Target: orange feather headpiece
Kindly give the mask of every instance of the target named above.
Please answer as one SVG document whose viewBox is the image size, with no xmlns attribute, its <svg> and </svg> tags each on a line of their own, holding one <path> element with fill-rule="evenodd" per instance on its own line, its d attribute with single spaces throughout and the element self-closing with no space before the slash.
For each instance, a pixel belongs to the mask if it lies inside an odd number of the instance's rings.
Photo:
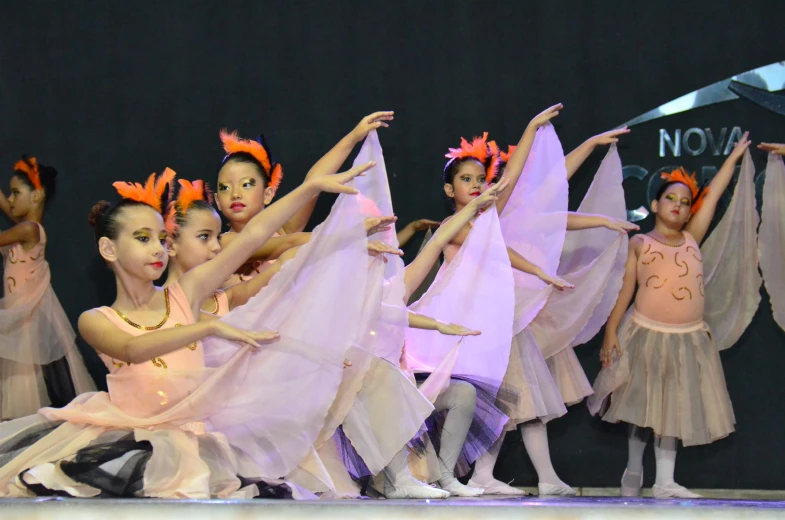
<svg viewBox="0 0 785 520">
<path fill-rule="evenodd" d="M 690 189 L 692 197 L 692 203 L 690 209 L 691 215 L 697 213 L 702 205 L 704 199 L 709 190 L 709 187 L 699 187 L 696 178 L 696 173 L 690 174 L 682 167 L 669 173 L 662 173 L 661 178 L 668 182 L 675 182 L 684 184 Z"/>
<path fill-rule="evenodd" d="M 224 161 L 232 154 L 242 152 L 250 154 L 261 166 L 269 180 L 269 186 L 276 190 L 279 186 L 283 177 L 283 173 L 281 165 L 272 160 L 265 142 L 262 136 L 258 136 L 256 140 L 249 140 L 240 138 L 236 131 L 230 133 L 225 129 L 220 131 L 220 136 L 224 149 L 227 154 Z"/>
<path fill-rule="evenodd" d="M 119 181 L 112 184 L 122 198 L 132 200 L 146 204 L 160 212 L 162 211 L 163 197 L 167 187 L 171 188 L 176 173 L 168 167 L 156 180 L 156 174 L 152 172 L 144 186 L 139 183 L 131 183 Z"/>
<path fill-rule="evenodd" d="M 28 178 L 36 190 L 42 189 L 40 178 L 40 174 L 36 157 L 27 158 L 24 155 L 23 158 L 14 164 L 14 170 L 19 171 L 27 175 Z"/>
<path fill-rule="evenodd" d="M 486 169 L 486 182 L 490 182 L 495 176 L 498 170 L 499 162 L 499 151 L 498 147 L 494 141 L 487 142 L 488 132 L 484 132 L 482 137 L 475 137 L 470 144 L 465 138 L 461 138 L 461 148 L 450 148 L 445 157 L 449 158 L 448 165 L 456 159 L 474 158 L 483 164 Z"/>
<path fill-rule="evenodd" d="M 173 234 L 177 229 L 176 217 L 178 209 L 182 215 L 187 214 L 188 210 L 195 201 L 205 201 L 209 204 L 212 204 L 212 194 L 207 185 L 201 180 L 196 180 L 192 182 L 184 179 L 177 179 L 180 186 L 177 198 L 170 203 L 166 218 L 165 226 L 168 234 Z"/>
<path fill-rule="evenodd" d="M 500 154 L 500 158 L 502 163 L 508 163 L 510 158 L 514 152 L 517 147 L 516 145 L 508 145 L 508 149 L 506 153 L 505 152 L 501 152 Z"/>
</svg>

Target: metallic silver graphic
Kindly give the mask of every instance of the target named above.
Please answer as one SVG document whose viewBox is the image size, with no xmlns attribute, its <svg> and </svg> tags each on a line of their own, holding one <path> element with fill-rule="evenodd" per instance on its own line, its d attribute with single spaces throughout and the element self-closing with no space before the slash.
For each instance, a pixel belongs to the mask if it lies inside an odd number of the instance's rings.
<svg viewBox="0 0 785 520">
<path fill-rule="evenodd" d="M 740 96 L 780 115 L 785 116 L 785 95 L 781 94 L 773 94 L 765 90 L 750 86 L 739 82 L 733 81 L 728 88 Z"/>
<path fill-rule="evenodd" d="M 627 220 L 630 222 L 638 222 L 643 220 L 647 218 L 650 213 L 645 207 L 641 206 L 635 210 L 627 210 Z"/>
<path fill-rule="evenodd" d="M 785 115 L 785 99 L 780 95 L 772 96 L 770 93 L 785 89 L 785 61 L 777 62 L 742 73 L 697 90 L 664 104 L 629 121 L 619 126 L 631 126 L 683 112 L 696 108 L 732 100 L 743 97 L 779 114 Z"/>
</svg>

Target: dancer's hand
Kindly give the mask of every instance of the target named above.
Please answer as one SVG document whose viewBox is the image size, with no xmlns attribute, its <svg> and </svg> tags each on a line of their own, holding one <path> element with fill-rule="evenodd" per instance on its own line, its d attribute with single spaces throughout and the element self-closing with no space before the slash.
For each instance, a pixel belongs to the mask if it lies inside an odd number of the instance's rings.
<svg viewBox="0 0 785 520">
<path fill-rule="evenodd" d="M 365 175 L 366 171 L 372 168 L 377 164 L 374 160 L 370 162 L 354 167 L 346 172 L 332 175 L 328 175 L 314 178 L 303 183 L 308 184 L 322 192 L 335 193 L 356 194 L 360 192 L 357 189 L 346 184 L 356 177 Z"/>
<path fill-rule="evenodd" d="M 469 329 L 460 325 L 454 324 L 448 324 L 439 322 L 437 326 L 437 331 L 444 335 L 457 336 L 478 336 L 482 332 Z"/>
<path fill-rule="evenodd" d="M 556 290 L 562 291 L 566 288 L 571 289 L 575 286 L 560 278 L 555 276 L 551 276 L 546 273 L 542 271 L 538 275 L 539 279 L 548 284 L 553 286 Z"/>
<path fill-rule="evenodd" d="M 625 128 L 611 130 L 594 136 L 588 139 L 588 143 L 594 147 L 616 143 L 619 141 L 619 137 L 629 133 L 630 129 L 627 127 L 623 127 Z"/>
<path fill-rule="evenodd" d="M 603 224 L 605 228 L 625 234 L 630 232 L 640 230 L 639 226 L 625 220 L 619 220 L 611 218 L 606 218 L 606 220 Z"/>
<path fill-rule="evenodd" d="M 391 229 L 392 225 L 398 220 L 397 216 L 384 216 L 380 217 L 369 217 L 364 220 L 367 237 L 377 233 Z"/>
<path fill-rule="evenodd" d="M 399 249 L 397 249 L 381 241 L 372 241 L 368 243 L 367 249 L 369 255 L 375 257 L 389 254 L 397 256 L 403 256 L 403 252 Z M 387 261 L 386 257 L 382 256 L 384 262 L 386 263 Z"/>
<path fill-rule="evenodd" d="M 621 352 L 617 335 L 615 332 L 606 331 L 603 341 L 602 347 L 600 351 L 600 359 L 603 367 L 609 367 L 613 364 L 614 356 L 614 352 L 619 356 L 621 356 Z"/>
<path fill-rule="evenodd" d="M 736 144 L 731 152 L 728 157 L 728 160 L 737 161 L 742 157 L 744 153 L 749 147 L 751 143 L 749 139 L 749 132 L 745 132 L 740 140 Z"/>
<path fill-rule="evenodd" d="M 426 219 L 421 219 L 408 223 L 406 227 L 411 227 L 412 231 L 419 232 L 424 231 L 428 229 L 434 229 L 440 227 L 441 223 L 437 221 Z"/>
<path fill-rule="evenodd" d="M 345 369 L 352 366 L 352 364 L 348 359 L 344 359 L 343 364 Z"/>
<path fill-rule="evenodd" d="M 785 157 L 785 144 L 777 143 L 761 143 L 758 145 L 758 149 L 771 153 L 774 153 Z"/>
<path fill-rule="evenodd" d="M 351 134 L 355 142 L 358 143 L 367 137 L 370 131 L 383 127 L 388 127 L 389 125 L 385 122 L 394 120 L 394 111 L 379 111 L 364 117 L 352 131 Z"/>
<path fill-rule="evenodd" d="M 554 118 L 559 115 L 561 109 L 563 109 L 563 105 L 560 103 L 550 107 L 533 118 L 527 127 L 535 131 L 541 127 L 546 125 Z"/>
<path fill-rule="evenodd" d="M 272 331 L 252 331 L 240 329 L 221 321 L 214 321 L 212 324 L 212 335 L 242 344 L 248 345 L 256 349 L 260 348 L 262 343 L 268 343 L 276 341 L 280 338 L 280 333 Z"/>
<path fill-rule="evenodd" d="M 478 197 L 469 204 L 474 204 L 476 212 L 481 212 L 494 204 L 497 200 L 499 196 L 509 185 L 509 179 L 502 178 L 499 182 L 489 187 Z"/>
</svg>

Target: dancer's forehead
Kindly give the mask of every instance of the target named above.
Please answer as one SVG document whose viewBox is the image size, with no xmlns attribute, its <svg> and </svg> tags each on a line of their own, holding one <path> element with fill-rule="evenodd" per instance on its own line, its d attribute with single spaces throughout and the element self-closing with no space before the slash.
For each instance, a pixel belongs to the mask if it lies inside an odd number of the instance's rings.
<svg viewBox="0 0 785 520">
<path fill-rule="evenodd" d="M 672 184 L 667 187 L 663 193 L 663 197 L 671 193 L 680 198 L 686 198 L 692 201 L 692 194 L 690 188 L 684 184 L 678 182 Z"/>
<path fill-rule="evenodd" d="M 456 176 L 462 175 L 481 176 L 485 176 L 486 172 L 484 167 L 479 161 L 475 160 L 468 160 L 461 163 L 458 169 Z"/>
<path fill-rule="evenodd" d="M 144 231 L 156 234 L 165 232 L 164 224 L 162 216 L 152 207 L 145 205 L 135 205 L 120 208 L 118 218 L 121 233 L 132 233 Z"/>
<path fill-rule="evenodd" d="M 264 177 L 256 165 L 248 162 L 234 161 L 229 161 L 220 168 L 218 175 L 218 181 L 219 185 L 225 183 L 239 183 L 250 179 L 260 184 L 264 183 Z"/>
</svg>

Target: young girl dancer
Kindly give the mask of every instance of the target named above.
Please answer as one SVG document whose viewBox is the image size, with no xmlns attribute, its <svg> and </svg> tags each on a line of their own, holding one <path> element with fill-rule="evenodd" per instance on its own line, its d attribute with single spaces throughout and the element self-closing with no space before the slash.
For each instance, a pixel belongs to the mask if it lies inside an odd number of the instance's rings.
<svg viewBox="0 0 785 520">
<path fill-rule="evenodd" d="M 568 214 L 568 229 L 557 273 L 575 286 L 576 290 L 551 293 L 545 305 L 532 322 L 529 328 L 541 350 L 566 405 L 576 404 L 592 393 L 591 386 L 572 348 L 592 338 L 602 327 L 611 311 L 622 283 L 627 247 L 627 231 L 639 229 L 636 225 L 625 222 L 626 213 L 622 179 L 622 166 L 615 144 L 620 136 L 630 131 L 625 128 L 593 136 L 565 157 L 568 181 L 597 146 L 607 144 L 611 146 L 579 208 L 579 214 Z"/>
<path fill-rule="evenodd" d="M 730 182 L 736 165 L 750 145 L 745 133 L 706 189 L 699 188 L 695 179 L 682 169 L 663 175 L 665 181 L 651 203 L 656 225 L 650 233 L 637 235 L 631 239 L 622 289 L 607 324 L 601 355 L 603 367 L 594 385 L 595 395 L 589 398 L 589 409 L 596 414 L 609 396 L 611 400 L 602 418 L 610 422 L 627 422 L 630 426 L 628 463 L 621 482 L 622 496 L 640 495 L 643 479 L 642 457 L 651 431 L 655 434 L 656 477 L 653 492 L 655 498 L 693 498 L 698 496 L 676 483 L 674 477 L 677 443 L 680 438 L 685 446 L 707 444 L 733 433 L 735 420 L 718 351 L 736 341 L 749 322 L 757 306 L 760 283 L 755 262 L 744 266 L 728 261 L 718 264 L 718 254 L 744 254 L 738 241 L 745 240 L 754 248 L 756 218 L 751 163 L 748 154 L 730 207 L 714 234 L 701 246 L 721 196 Z M 727 302 L 733 298 L 746 305 L 737 314 Z M 721 319 L 726 323 L 716 329 L 710 328 L 705 320 Z M 732 242 L 734 251 L 721 251 Z M 719 282 L 722 292 L 712 294 Z M 633 307 L 627 310 L 638 287 Z M 739 291 L 731 294 L 732 285 Z"/>
<path fill-rule="evenodd" d="M 172 203 L 167 217 L 168 243 L 170 262 L 165 287 L 173 284 L 185 273 L 214 257 L 221 250 L 218 235 L 220 231 L 220 218 L 208 202 L 209 194 L 205 196 L 204 185 L 201 181 L 190 182 L 179 179 L 180 187 L 177 199 Z M 249 280 L 234 285 L 222 291 L 218 291 L 203 305 L 203 311 L 219 316 L 224 316 L 232 309 L 244 304 L 252 296 L 265 287 L 275 273 L 294 256 L 295 249 L 291 249 L 276 260 L 271 267 Z M 300 473 L 296 479 L 308 489 L 315 491 L 331 491 L 340 495 L 353 495 L 351 487 L 345 486 L 346 478 L 341 478 L 341 470 L 330 464 L 331 443 L 317 445 L 319 461 L 311 461 L 302 468 L 322 482 L 328 489 L 321 488 Z M 444 334 L 463 336 L 479 334 L 460 326 L 447 324 L 410 312 L 408 318 L 409 327 L 438 331 Z M 331 469 L 327 475 L 317 470 L 322 464 Z M 406 476 L 396 475 L 391 482 L 401 482 Z M 394 494 L 401 489 L 392 490 L 388 486 L 388 492 Z M 432 496 L 438 490 L 428 490 Z M 384 252 L 396 251 L 389 247 Z M 353 364 L 347 360 L 347 368 Z"/>
<path fill-rule="evenodd" d="M 469 303 L 472 311 L 466 318 L 466 326 L 477 326 L 470 320 L 489 312 L 476 347 L 465 341 L 452 373 L 480 379 L 520 398 L 514 407 L 502 408 L 513 424 L 543 417 L 562 415 L 564 407 L 536 344 L 527 347 L 517 339 L 545 301 L 540 294 L 549 282 L 563 287 L 570 286 L 552 275 L 553 257 L 560 252 L 559 234 L 563 234 L 566 223 L 566 177 L 563 172 L 552 171 L 559 163 L 558 152 L 543 146 L 537 152 L 542 162 L 536 171 L 529 166 L 520 186 L 516 186 L 517 176 L 497 202 L 497 212 L 502 213 L 510 200 L 515 210 L 525 209 L 532 212 L 523 218 L 518 215 L 516 220 L 537 225 L 542 242 L 529 249 L 521 248 L 522 243 L 503 240 L 496 212 L 489 212 L 456 237 L 444 252 L 447 262 L 428 293 L 411 307 L 416 311 L 431 313 L 439 319 L 461 316 Z M 445 191 L 458 210 L 484 191 L 488 181 L 493 177 L 496 158 L 488 151 L 484 137 L 448 155 L 451 159 L 445 168 Z M 407 351 L 425 366 L 437 366 L 452 348 L 452 344 L 427 344 L 412 335 L 407 335 Z M 558 105 L 536 117 L 530 124 L 505 176 L 517 168 L 522 169 L 537 130 L 558 114 Z M 476 472 L 487 453 L 478 459 L 475 474 L 469 485 L 493 493 L 505 485 L 492 480 L 492 471 L 497 453 L 491 455 L 488 471 Z M 524 436 L 530 455 L 539 469 L 537 462 L 544 457 L 549 462 L 547 451 L 547 435 L 543 426 L 540 432 Z M 534 190 L 521 191 L 529 186 L 539 186 L 538 197 L 521 204 L 520 195 Z M 498 327 L 494 343 L 483 341 L 491 329 Z M 460 288 L 467 293 L 461 295 L 455 281 L 465 279 L 469 286 Z M 493 269 L 486 271 L 483 254 L 494 261 Z M 518 254 L 518 248 L 524 256 L 534 256 L 538 267 Z M 537 216 L 539 212 L 551 214 L 550 221 Z M 496 287 L 491 295 L 485 290 L 489 283 Z M 521 274 L 517 275 L 510 271 L 510 262 Z M 477 276 L 485 276 L 483 283 L 475 283 Z M 551 128 L 549 138 L 556 139 Z M 541 481 L 547 478 L 542 470 Z M 512 495 L 516 490 L 506 489 Z M 556 477 L 553 484 L 561 483 Z M 542 437 L 546 447 L 543 451 Z"/>
<path fill-rule="evenodd" d="M 536 275 L 542 280 L 557 280 L 562 287 L 570 285 L 546 273 L 554 271 L 557 265 L 565 228 L 576 229 L 598 226 L 608 227 L 618 232 L 625 228 L 625 223 L 599 216 L 576 214 L 566 215 L 566 175 L 563 155 L 555 135 L 550 129 L 549 134 L 541 136 L 538 148 L 532 155 L 539 160 L 527 165 L 519 187 L 512 190 L 516 195 L 508 212 L 504 212 L 505 205 L 511 200 L 510 193 L 505 193 L 497 204 L 502 216 L 502 234 L 508 247 L 513 266 L 519 271 Z M 558 479 L 552 467 L 547 451 L 547 434 L 543 421 L 559 416 L 566 411 L 536 343 L 527 327 L 548 298 L 548 289 L 519 273 L 516 280 L 516 334 L 511 351 L 508 343 L 505 357 L 500 351 L 495 358 L 510 361 L 497 367 L 495 374 L 486 373 L 482 375 L 505 380 L 502 388 L 511 393 L 519 392 L 522 397 L 513 409 L 504 409 L 511 418 L 510 426 L 523 423 L 522 436 L 540 477 L 540 494 L 574 494 L 573 490 Z M 457 207 L 461 200 L 480 193 L 491 176 L 485 168 L 492 167 L 491 152 L 486 150 L 483 138 L 470 147 L 467 142 L 449 164 L 445 171 L 452 174 L 445 187 L 448 195 L 454 198 Z M 499 440 L 492 448 L 478 459 L 470 486 L 486 489 L 486 493 L 501 494 L 521 494 L 516 490 L 492 478 L 492 470 L 501 445 Z M 561 106 L 555 106 L 541 115 L 539 125 L 533 121 L 511 159 L 516 161 L 504 175 L 514 186 L 517 182 L 529 151 L 534 144 L 535 130 L 557 114 Z M 478 365 L 491 369 L 487 354 L 480 359 L 473 360 L 455 370 L 469 370 L 478 375 Z M 428 300 L 427 294 L 418 304 L 435 305 L 445 312 L 450 306 L 444 293 L 440 302 Z M 538 258 L 539 267 L 523 259 L 517 252 L 525 252 L 524 256 Z M 429 306 L 424 310 L 416 305 L 416 309 L 444 318 Z M 524 192 L 533 199 L 524 203 L 520 199 Z M 514 214 L 522 210 L 530 212 L 524 217 Z M 449 277 L 456 280 L 459 268 Z M 459 170 L 467 163 L 472 170 Z M 436 294 L 445 289 L 437 289 Z"/>
<path fill-rule="evenodd" d="M 272 201 L 283 177 L 282 166 L 273 160 L 266 143 L 261 136 L 254 140 L 239 139 L 236 133 L 222 131 L 220 135 L 226 155 L 223 159 L 218 174 L 216 205 L 229 222 L 231 230 L 220 237 L 224 245 L 229 244 L 236 233 L 242 230 L 248 221 L 265 208 Z M 307 242 L 309 233 L 302 233 L 314 209 L 317 199 L 315 197 L 283 225 L 271 239 L 253 255 L 252 260 L 226 282 L 225 287 L 257 275 L 283 252 L 290 248 L 299 246 Z M 306 180 L 317 178 L 338 170 L 356 145 L 364 139 L 371 130 L 388 126 L 387 122 L 393 120 L 393 112 L 383 111 L 374 113 L 362 119 L 359 124 L 315 164 L 306 175 Z"/>
<path fill-rule="evenodd" d="M 165 233 L 160 198 L 173 171 L 155 184 L 152 177 L 145 186 L 115 183 L 124 198 L 115 204 L 99 203 L 91 214 L 100 253 L 116 275 L 118 297 L 113 305 L 87 311 L 79 319 L 80 332 L 107 364 L 109 393 L 85 393 L 63 409 L 42 409 L 38 414 L 0 425 L 0 494 L 15 496 L 60 493 L 76 496 L 138 496 L 172 498 L 247 497 L 285 493 L 303 496 L 291 486 L 269 488 L 237 477 L 275 479 L 292 471 L 309 451 L 341 377 L 343 354 L 351 332 L 351 319 L 334 318 L 350 332 L 340 330 L 311 349 L 312 340 L 242 329 L 225 322 L 198 323 L 194 318 L 202 304 L 239 265 L 301 207 L 321 191 L 357 193 L 345 184 L 372 164 L 341 174 L 308 181 L 268 209 L 263 218 L 252 219 L 222 255 L 185 274 L 177 283 L 163 290 L 152 285 L 166 266 Z M 364 245 L 364 233 L 346 228 L 337 233 L 347 239 L 329 246 L 339 257 L 331 265 L 345 265 L 345 251 L 366 252 L 350 244 Z M 341 294 L 329 294 L 330 301 L 342 300 L 351 314 L 358 312 L 362 293 L 349 288 Z M 290 380 L 300 384 L 301 395 L 291 395 L 283 408 L 274 388 L 285 387 Z M 245 369 L 259 355 L 271 364 L 266 374 L 249 374 Z M 232 350 L 222 365 L 206 369 L 204 359 L 209 351 L 213 358 Z M 252 327 L 265 328 L 257 317 L 237 316 Z M 306 334 L 324 335 L 325 327 L 313 322 Z M 276 342 L 252 356 L 249 349 L 271 341 Z M 350 272 L 331 272 L 343 283 Z M 329 299 L 312 296 L 323 308 Z M 264 312 L 274 306 L 259 299 Z M 273 312 L 264 318 L 278 326 Z M 314 360 L 308 356 L 315 349 L 321 349 Z M 331 359 L 336 361 L 334 369 L 324 364 Z M 260 394 L 272 402 L 259 402 Z M 249 311 L 258 315 L 259 307 Z"/>
<path fill-rule="evenodd" d="M 95 385 L 87 372 L 75 342 L 75 334 L 66 315 L 51 286 L 49 265 L 45 259 L 46 235 L 41 223 L 47 202 L 55 195 L 57 170 L 40 163 L 34 158 L 24 157 L 15 164 L 8 199 L 0 190 L 0 208 L 16 225 L 0 234 L 0 244 L 4 258 L 4 297 L 0 303 L 0 419 L 7 420 L 32 414 L 55 401 L 57 407 L 65 404 L 78 394 L 95 390 Z"/>
</svg>

